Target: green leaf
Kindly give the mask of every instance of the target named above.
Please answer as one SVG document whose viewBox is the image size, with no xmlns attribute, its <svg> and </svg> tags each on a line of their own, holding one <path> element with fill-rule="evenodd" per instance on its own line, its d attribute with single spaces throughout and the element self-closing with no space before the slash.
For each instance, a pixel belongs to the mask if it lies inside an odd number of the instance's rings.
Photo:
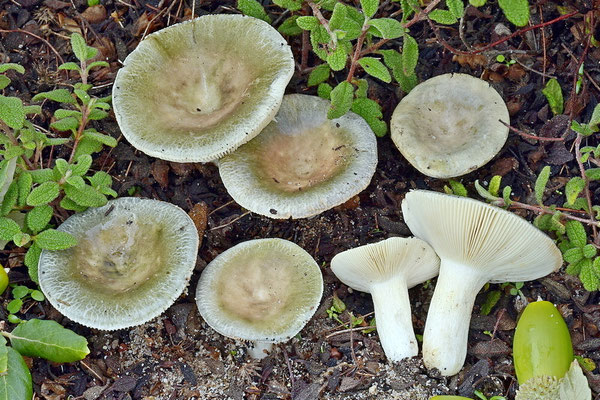
<svg viewBox="0 0 600 400">
<path fill-rule="evenodd" d="M 311 31 L 316 29 L 321 26 L 317 18 L 313 16 L 301 16 L 297 18 L 296 22 L 298 26 L 304 30 L 307 30 Z"/>
<path fill-rule="evenodd" d="M 109 115 L 108 114 L 106 111 L 99 109 L 92 109 L 89 114 L 88 117 L 89 120 L 100 120 L 105 118 Z"/>
<path fill-rule="evenodd" d="M 25 68 L 22 66 L 18 64 L 14 63 L 3 63 L 5 64 L 0 64 L 0 73 L 3 73 L 9 70 L 14 70 L 21 74 L 25 74 Z"/>
<path fill-rule="evenodd" d="M 278 27 L 278 31 L 283 35 L 293 36 L 301 34 L 303 31 L 297 24 L 298 15 L 294 15 L 284 20 L 282 24 Z"/>
<path fill-rule="evenodd" d="M 542 91 L 547 100 L 552 111 L 554 115 L 558 115 L 563 113 L 563 97 L 562 90 L 559 83 L 556 79 L 552 78 L 547 83 L 545 87 Z"/>
<path fill-rule="evenodd" d="M 42 183 L 47 182 L 53 179 L 53 170 L 49 168 L 45 168 L 41 169 L 33 170 L 29 172 L 31 175 L 33 179 L 33 183 Z"/>
<path fill-rule="evenodd" d="M 527 25 L 529 18 L 529 4 L 528 0 L 498 0 L 499 5 L 508 20 L 515 25 L 521 27 Z"/>
<path fill-rule="evenodd" d="M 330 75 L 331 70 L 328 64 L 321 64 L 314 68 L 311 72 L 308 78 L 307 86 L 309 87 L 318 85 L 323 82 L 327 81 Z"/>
<path fill-rule="evenodd" d="M 597 104 L 594 109 L 592 115 L 588 124 L 594 130 L 599 128 L 600 120 L 600 104 Z"/>
<path fill-rule="evenodd" d="M 383 116 L 380 105 L 373 100 L 366 98 L 358 98 L 353 101 L 351 110 L 365 119 L 374 132 L 376 136 L 381 137 L 387 133 L 387 124 L 381 120 Z"/>
<path fill-rule="evenodd" d="M 82 187 L 78 187 L 67 184 L 64 188 L 65 195 L 81 206 L 90 207 L 99 207 L 105 205 L 107 201 L 106 197 L 93 187 L 86 185 Z"/>
<path fill-rule="evenodd" d="M 596 256 L 597 252 L 597 251 L 596 247 L 592 244 L 588 244 L 584 246 L 583 246 L 582 250 L 584 258 L 593 258 Z"/>
<path fill-rule="evenodd" d="M 379 0 L 360 0 L 361 7 L 363 11 L 363 12 L 368 18 L 372 18 L 376 13 L 379 7 Z"/>
<path fill-rule="evenodd" d="M 29 294 L 29 288 L 26 286 L 20 285 L 16 285 L 12 290 L 12 295 L 14 299 L 21 299 Z"/>
<path fill-rule="evenodd" d="M 84 175 L 88 171 L 92 164 L 92 157 L 89 155 L 82 155 L 77 158 L 77 163 L 71 167 L 72 174 L 76 176 L 80 176 Z"/>
<path fill-rule="evenodd" d="M 31 238 L 29 234 L 21 232 L 17 232 L 13 237 L 12 240 L 16 246 L 21 247 L 25 246 L 26 244 L 30 242 Z"/>
<path fill-rule="evenodd" d="M 391 76 L 388 70 L 381 61 L 375 58 L 371 57 L 364 57 L 358 60 L 359 65 L 364 69 L 366 73 L 387 83 L 391 83 Z"/>
<path fill-rule="evenodd" d="M 85 187 L 85 182 L 81 176 L 73 175 L 69 177 L 68 177 L 65 182 L 71 185 L 81 189 L 84 185 Z"/>
<path fill-rule="evenodd" d="M 447 4 L 449 10 L 452 14 L 452 15 L 458 19 L 459 19 L 463 16 L 464 10 L 464 4 L 462 0 L 446 0 L 446 6 Z"/>
<path fill-rule="evenodd" d="M 42 112 L 41 106 L 37 105 L 30 105 L 28 106 L 24 106 L 24 110 L 27 115 L 39 114 L 43 113 Z"/>
<path fill-rule="evenodd" d="M 88 60 L 93 58 L 97 55 L 98 51 L 98 49 L 88 46 L 86 50 L 86 57 Z"/>
<path fill-rule="evenodd" d="M 112 180 L 111 176 L 107 173 L 102 171 L 97 171 L 94 175 L 90 177 L 86 177 L 92 186 L 97 188 L 100 187 L 110 187 L 112 184 Z"/>
<path fill-rule="evenodd" d="M 7 347 L 7 373 L 0 375 L 0 400 L 31 400 L 33 396 L 32 380 L 31 375 L 27 366 L 21 355 L 14 349 L 10 347 Z"/>
<path fill-rule="evenodd" d="M 7 344 L 6 339 L 2 336 L 0 336 L 0 376 L 5 374 L 7 372 L 8 366 L 8 349 L 6 345 Z"/>
<path fill-rule="evenodd" d="M 297 11 L 301 9 L 302 7 L 302 0 L 273 0 L 273 3 L 281 7 L 289 10 L 293 12 L 293 11 Z"/>
<path fill-rule="evenodd" d="M 0 75 L 0 90 L 4 89 L 10 85 L 11 81 L 8 77 L 4 75 Z"/>
<path fill-rule="evenodd" d="M 327 53 L 324 49 L 322 45 L 329 43 L 330 39 L 329 35 L 323 26 L 318 25 L 315 29 L 310 31 L 310 39 L 312 48 L 314 53 L 320 58 L 325 61 L 327 61 Z M 302 17 L 301 17 L 297 20 L 300 21 Z"/>
<path fill-rule="evenodd" d="M 472 6 L 476 7 L 480 7 L 486 4 L 487 0 L 469 0 L 469 2 Z"/>
<path fill-rule="evenodd" d="M 543 197 L 546 186 L 549 179 L 551 170 L 550 166 L 545 166 L 540 173 L 537 178 L 535 184 L 535 196 L 538 204 L 543 205 Z"/>
<path fill-rule="evenodd" d="M 586 184 L 584 179 L 579 177 L 575 177 L 570 179 L 567 183 L 565 187 L 565 195 L 567 199 L 567 204 L 573 204 L 575 200 L 584 189 Z"/>
<path fill-rule="evenodd" d="M 91 98 L 89 94 L 84 90 L 75 88 L 73 92 L 74 92 L 77 97 L 81 100 L 83 104 L 88 105 L 90 102 Z"/>
<path fill-rule="evenodd" d="M 588 291 L 594 291 L 600 289 L 600 279 L 594 271 L 591 260 L 585 257 L 579 264 L 581 269 L 579 275 L 579 277 L 584 287 Z"/>
<path fill-rule="evenodd" d="M 600 180 L 600 168 L 592 168 L 585 171 L 585 173 L 586 177 L 590 180 Z"/>
<path fill-rule="evenodd" d="M 9 218 L 4 217 L 0 217 L 0 239 L 8 241 L 12 240 L 14 235 L 21 232 L 20 226 L 13 220 Z"/>
<path fill-rule="evenodd" d="M 494 175 L 490 181 L 488 189 L 491 195 L 496 196 L 498 196 L 499 191 L 502 177 L 499 175 Z"/>
<path fill-rule="evenodd" d="M 35 234 L 41 231 L 47 226 L 51 219 L 53 215 L 53 208 L 47 205 L 42 205 L 34 208 L 26 214 L 26 223 L 30 230 Z"/>
<path fill-rule="evenodd" d="M 468 197 L 468 193 L 465 187 L 462 183 L 452 179 L 450 179 L 449 182 L 453 194 L 458 196 L 467 197 Z"/>
<path fill-rule="evenodd" d="M 44 301 L 45 299 L 45 297 L 41 291 L 37 290 L 32 290 L 31 294 L 31 298 L 39 302 Z"/>
<path fill-rule="evenodd" d="M 23 304 L 23 301 L 20 299 L 15 299 L 11 301 L 10 301 L 6 307 L 7 311 L 8 311 L 13 314 L 15 314 L 19 312 Z"/>
<path fill-rule="evenodd" d="M 0 215 L 4 216 L 11 212 L 14 206 L 16 205 L 18 197 L 18 185 L 16 181 L 13 181 L 10 185 L 8 189 L 5 194 L 0 207 Z"/>
<path fill-rule="evenodd" d="M 52 320 L 46 320 L 32 319 L 17 326 L 10 334 L 9 338 L 14 349 L 21 354 L 34 357 L 40 357 L 53 362 L 61 363 L 78 361 L 86 357 L 89 353 L 86 339 L 70 330 L 66 329 L 56 322 Z"/>
<path fill-rule="evenodd" d="M 101 151 L 103 147 L 102 143 L 97 140 L 88 136 L 83 135 L 75 153 L 75 157 L 79 157 L 80 155 L 89 154 L 87 155 L 97 152 Z"/>
<path fill-rule="evenodd" d="M 455 24 L 458 20 L 450 11 L 446 10 L 435 9 L 428 14 L 429 18 L 434 21 L 446 25 L 450 25 Z"/>
<path fill-rule="evenodd" d="M 570 220 L 565 223 L 565 227 L 567 236 L 568 236 L 569 240 L 574 246 L 579 247 L 584 247 L 587 243 L 587 235 L 584 227 L 581 222 L 577 221 Z"/>
<path fill-rule="evenodd" d="M 67 62 L 62 64 L 57 68 L 60 70 L 73 70 L 81 72 L 81 70 L 80 65 L 74 62 Z"/>
<path fill-rule="evenodd" d="M 24 263 L 28 268 L 28 272 L 31 280 L 38 284 L 38 268 L 39 258 L 41 254 L 42 249 L 38 246 L 34 242 L 29 248 L 24 258 Z"/>
<path fill-rule="evenodd" d="M 77 103 L 76 99 L 72 96 L 71 92 L 66 89 L 57 89 L 49 92 L 40 93 L 33 97 L 31 101 L 37 101 L 47 99 L 61 103 L 73 104 Z"/>
<path fill-rule="evenodd" d="M 330 100 L 331 96 L 332 86 L 326 83 L 320 83 L 317 89 L 317 92 L 318 96 L 327 100 Z"/>
<path fill-rule="evenodd" d="M 474 185 L 476 190 L 480 196 L 487 200 L 492 201 L 497 201 L 498 197 L 493 195 L 486 189 L 480 184 L 478 180 L 475 180 Z"/>
<path fill-rule="evenodd" d="M 95 61 L 87 65 L 86 70 L 87 71 L 89 72 L 91 69 L 99 67 L 109 67 L 110 65 L 108 62 L 104 61 Z"/>
<path fill-rule="evenodd" d="M 7 97 L 0 95 L 0 120 L 1 120 L 12 129 L 21 129 L 24 125 L 26 114 L 22 102 L 19 98 L 15 97 Z"/>
<path fill-rule="evenodd" d="M 43 249 L 50 250 L 62 250 L 67 249 L 76 245 L 77 241 L 73 236 L 65 232 L 54 230 L 56 229 L 48 229 L 38 234 L 35 238 L 35 244 L 39 247 Z"/>
<path fill-rule="evenodd" d="M 415 70 L 418 60 L 419 51 L 417 42 L 414 38 L 407 34 L 404 37 L 404 42 L 402 54 L 402 61 L 403 67 L 402 71 L 405 76 L 409 76 L 413 74 Z"/>
<path fill-rule="evenodd" d="M 379 18 L 368 21 L 372 27 L 375 27 L 379 34 L 377 36 L 382 38 L 389 39 L 393 39 L 398 38 L 403 35 L 404 29 L 399 21 L 391 18 Z"/>
<path fill-rule="evenodd" d="M 89 129 L 85 131 L 82 137 L 87 138 L 108 146 L 111 147 L 115 147 L 117 144 L 117 140 L 111 136 L 103 134 L 100 133 L 90 129 Z"/>
<path fill-rule="evenodd" d="M 55 199 L 59 195 L 60 191 L 60 186 L 55 182 L 51 181 L 43 183 L 35 188 L 31 191 L 27 198 L 27 205 L 36 207 L 40 205 L 47 204 Z"/>
<path fill-rule="evenodd" d="M 349 82 L 343 81 L 334 88 L 331 92 L 331 108 L 329 109 L 327 117 L 330 119 L 333 119 L 341 117 L 349 111 L 351 107 L 353 102 L 354 88 Z"/>
<path fill-rule="evenodd" d="M 71 36 L 70 41 L 73 52 L 79 61 L 86 61 L 88 58 L 88 53 L 87 49 L 88 47 L 84 39 L 81 35 L 77 33 L 73 33 Z"/>
<path fill-rule="evenodd" d="M 347 8 L 344 4 L 340 3 L 336 3 L 329 21 L 329 26 L 332 31 L 336 30 L 341 28 L 346 17 L 347 13 Z"/>
<path fill-rule="evenodd" d="M 483 315 L 488 315 L 501 298 L 502 292 L 497 290 L 493 290 L 488 293 L 485 300 L 480 309 L 480 314 Z"/>
<path fill-rule="evenodd" d="M 18 205 L 22 207 L 26 205 L 26 200 L 31 190 L 32 185 L 33 181 L 32 175 L 30 173 L 23 171 L 17 180 L 18 192 Z"/>
<path fill-rule="evenodd" d="M 333 71 L 339 71 L 345 68 L 347 59 L 347 55 L 346 51 L 344 47 L 338 44 L 336 50 L 326 56 L 326 60 L 329 65 Z"/>
<path fill-rule="evenodd" d="M 61 201 L 59 206 L 65 209 L 79 212 L 85 211 L 88 207 L 81 206 L 76 203 L 72 200 L 67 197 L 64 197 Z"/>
<path fill-rule="evenodd" d="M 577 247 L 569 249 L 563 253 L 563 257 L 564 261 L 570 264 L 575 264 L 580 262 L 584 257 L 583 252 L 581 247 Z"/>
</svg>

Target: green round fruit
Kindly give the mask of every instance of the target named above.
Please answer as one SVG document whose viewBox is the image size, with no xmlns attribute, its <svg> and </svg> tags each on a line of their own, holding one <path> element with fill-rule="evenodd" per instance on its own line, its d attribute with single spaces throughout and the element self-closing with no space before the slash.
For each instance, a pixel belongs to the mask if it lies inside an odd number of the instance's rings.
<svg viewBox="0 0 600 400">
<path fill-rule="evenodd" d="M 9 282 L 9 278 L 6 272 L 2 266 L 1 264 L 0 266 L 0 295 L 4 293 L 4 292 L 8 286 Z"/>
<path fill-rule="evenodd" d="M 513 359 L 518 382 L 521 384 L 536 376 L 545 376 L 562 378 L 568 370 L 574 357 L 571 339 L 568 328 L 560 313 L 553 304 L 547 301 L 538 301 L 527 305 L 517 325 L 513 342 Z"/>
</svg>

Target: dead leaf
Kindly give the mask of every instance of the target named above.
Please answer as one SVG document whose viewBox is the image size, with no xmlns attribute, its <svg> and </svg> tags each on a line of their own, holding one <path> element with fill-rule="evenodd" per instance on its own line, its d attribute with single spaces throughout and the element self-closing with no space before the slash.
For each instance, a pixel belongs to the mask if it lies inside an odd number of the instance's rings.
<svg viewBox="0 0 600 400">
<path fill-rule="evenodd" d="M 169 165 L 163 160 L 157 160 L 152 164 L 151 171 L 152 174 L 157 183 L 160 185 L 163 190 L 167 188 L 169 184 L 168 174 L 169 172 Z"/>
<path fill-rule="evenodd" d="M 208 206 L 203 202 L 199 203 L 196 203 L 189 212 L 188 214 L 193 221 L 195 225 L 199 235 L 200 239 L 200 244 L 202 243 L 202 239 L 207 226 L 208 210 Z"/>
<path fill-rule="evenodd" d="M 107 16 L 107 10 L 103 5 L 99 4 L 89 7 L 81 13 L 82 17 L 92 24 L 97 24 L 104 21 Z"/>
</svg>

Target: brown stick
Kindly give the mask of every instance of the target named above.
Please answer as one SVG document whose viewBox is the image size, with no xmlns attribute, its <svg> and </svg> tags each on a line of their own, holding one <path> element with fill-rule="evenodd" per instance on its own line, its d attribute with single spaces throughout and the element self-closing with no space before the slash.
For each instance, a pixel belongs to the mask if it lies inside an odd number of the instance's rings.
<svg viewBox="0 0 600 400">
<path fill-rule="evenodd" d="M 529 134 L 522 131 L 514 127 L 513 127 L 501 120 L 499 120 L 500 123 L 507 127 L 512 131 L 516 133 L 525 138 L 534 140 L 543 141 L 564 141 L 564 138 L 553 138 L 541 137 Z"/>
</svg>

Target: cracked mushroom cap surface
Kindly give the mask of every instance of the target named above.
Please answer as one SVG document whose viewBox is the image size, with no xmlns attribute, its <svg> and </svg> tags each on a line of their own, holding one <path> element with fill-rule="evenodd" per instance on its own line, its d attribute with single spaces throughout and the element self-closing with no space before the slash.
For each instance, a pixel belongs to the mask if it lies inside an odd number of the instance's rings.
<svg viewBox="0 0 600 400">
<path fill-rule="evenodd" d="M 207 15 L 170 26 L 147 36 L 125 60 L 123 68 L 118 71 L 113 88 L 113 101 L 116 118 L 124 136 L 134 147 L 151 156 L 175 162 L 207 162 L 215 160 L 256 136 L 272 119 L 279 108 L 287 84 L 293 75 L 294 63 L 292 52 L 286 41 L 273 27 L 261 20 L 240 15 Z"/>
<path fill-rule="evenodd" d="M 336 255 L 331 262 L 331 268 L 335 275 L 345 284 L 356 290 L 369 293 L 371 286 L 394 278 L 399 275 L 403 277 L 409 289 L 438 275 L 440 261 L 433 249 L 424 241 L 413 237 L 407 238 L 393 237 L 379 242 L 365 245 L 350 249 Z"/>
<path fill-rule="evenodd" d="M 552 239 L 524 219 L 501 208 L 473 199 L 424 190 L 413 190 L 408 193 L 402 203 L 403 218 L 413 234 L 431 245 L 442 260 L 446 259 L 458 264 L 467 266 L 490 277 L 487 281 L 494 283 L 529 281 L 540 278 L 553 272 L 561 266 L 563 261 L 561 253 Z"/>
<path fill-rule="evenodd" d="M 396 146 L 409 163 L 422 173 L 428 176 L 438 178 L 451 178 L 466 174 L 486 164 L 501 150 L 508 136 L 509 129 L 498 121 L 509 123 L 509 114 L 505 102 L 495 89 L 487 82 L 466 74 L 454 73 L 440 75 L 422 82 L 400 101 L 392 116 L 390 127 L 391 136 Z"/>
<path fill-rule="evenodd" d="M 78 242 L 76 246 L 62 251 L 42 251 L 39 263 L 39 284 L 46 297 L 56 309 L 71 320 L 92 328 L 104 330 L 115 330 L 142 324 L 161 314 L 176 300 L 186 287 L 195 266 L 199 241 L 198 233 L 192 220 L 181 208 L 166 202 L 148 199 L 126 197 L 109 201 L 105 206 L 72 215 L 56 229 L 74 235 Z"/>
<path fill-rule="evenodd" d="M 375 171 L 377 162 L 377 145 L 375 135 L 362 117 L 350 112 L 340 118 L 329 120 L 326 115 L 331 103 L 316 96 L 294 94 L 285 96 L 281 107 L 274 120 L 253 140 L 219 160 L 219 172 L 226 189 L 236 202 L 250 211 L 273 218 L 303 218 L 315 215 L 343 203 L 367 187 Z"/>
<path fill-rule="evenodd" d="M 240 243 L 217 256 L 203 271 L 199 281 L 196 293 L 196 301 L 200 314 L 213 329 L 224 336 L 237 339 L 275 343 L 284 341 L 296 335 L 310 319 L 319 305 L 323 290 L 323 279 L 319 267 L 311 255 L 294 243 L 283 239 L 270 238 L 252 240 Z"/>
</svg>

